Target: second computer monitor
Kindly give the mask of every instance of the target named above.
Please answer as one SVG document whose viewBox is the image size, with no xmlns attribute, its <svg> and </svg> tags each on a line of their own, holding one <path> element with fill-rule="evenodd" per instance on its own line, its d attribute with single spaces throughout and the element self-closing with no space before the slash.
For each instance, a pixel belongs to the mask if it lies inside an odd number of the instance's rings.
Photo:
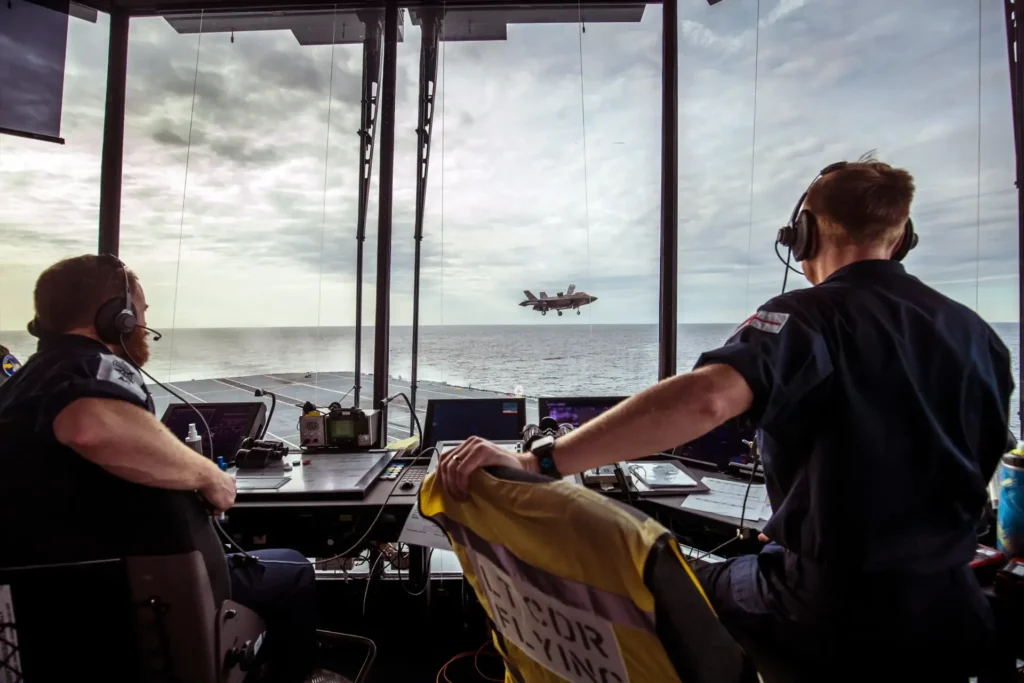
<svg viewBox="0 0 1024 683">
<path fill-rule="evenodd" d="M 520 439 L 526 418 L 525 398 L 500 397 L 496 398 L 461 399 L 428 399 L 423 438 L 424 448 L 434 447 L 438 442 L 461 440 L 476 436 L 496 441 L 505 440 L 510 441 Z"/>
<path fill-rule="evenodd" d="M 611 397 L 556 397 L 540 398 L 538 402 L 539 418 L 552 417 L 560 424 L 565 423 L 572 424 L 575 429 L 595 418 L 623 401 L 627 397 L 619 396 Z"/>
</svg>

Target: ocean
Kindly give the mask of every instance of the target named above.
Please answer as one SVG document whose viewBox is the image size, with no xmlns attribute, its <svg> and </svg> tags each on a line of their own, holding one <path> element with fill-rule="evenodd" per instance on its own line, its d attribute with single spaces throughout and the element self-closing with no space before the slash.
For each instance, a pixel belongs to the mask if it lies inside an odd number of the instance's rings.
<svg viewBox="0 0 1024 683">
<path fill-rule="evenodd" d="M 420 379 L 512 394 L 519 386 L 527 396 L 556 395 L 630 395 L 657 381 L 658 335 L 657 325 L 552 325 L 524 326 L 425 326 L 420 329 L 418 374 Z M 254 328 L 182 329 L 165 332 L 162 341 L 151 344 L 151 360 L 146 369 L 164 382 L 270 373 L 344 371 L 354 370 L 354 327 L 324 328 Z M 678 369 L 691 367 L 702 351 L 716 347 L 727 338 L 735 326 L 718 324 L 688 324 L 678 327 Z M 397 326 L 390 328 L 390 375 L 407 380 L 411 374 L 411 326 Z M 0 339 L 22 361 L 34 351 L 34 339 L 22 331 L 2 331 Z M 1019 377 L 1019 331 L 1016 323 L 998 323 L 993 325 L 1013 354 L 1014 378 Z M 373 372 L 374 328 L 363 328 L 361 373 Z M 1016 433 L 1020 431 L 1015 397 L 1010 417 Z"/>
</svg>

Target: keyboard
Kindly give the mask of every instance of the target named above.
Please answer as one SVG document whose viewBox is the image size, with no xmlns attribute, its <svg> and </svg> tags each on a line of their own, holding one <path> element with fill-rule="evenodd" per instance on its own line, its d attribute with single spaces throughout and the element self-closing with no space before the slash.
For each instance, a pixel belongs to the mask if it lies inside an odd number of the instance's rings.
<svg viewBox="0 0 1024 683">
<path fill-rule="evenodd" d="M 413 467 L 408 467 L 404 473 L 400 478 L 391 495 L 394 496 L 414 496 L 418 495 L 420 487 L 429 469 L 425 466 L 415 466 Z"/>
</svg>

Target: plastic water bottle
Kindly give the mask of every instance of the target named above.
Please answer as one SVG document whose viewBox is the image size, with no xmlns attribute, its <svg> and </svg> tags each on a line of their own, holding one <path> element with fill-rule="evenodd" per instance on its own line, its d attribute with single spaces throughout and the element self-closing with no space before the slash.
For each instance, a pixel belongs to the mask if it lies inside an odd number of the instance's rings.
<svg viewBox="0 0 1024 683">
<path fill-rule="evenodd" d="M 203 455 L 202 439 L 197 432 L 195 423 L 190 423 L 188 429 L 188 434 L 185 440 L 185 444 L 190 448 L 197 452 L 198 454 Z"/>
<path fill-rule="evenodd" d="M 1019 443 L 1017 448 L 1003 456 L 998 473 L 999 500 L 997 530 L 997 541 L 999 549 L 1009 557 L 1024 557 L 1024 444 Z"/>
</svg>

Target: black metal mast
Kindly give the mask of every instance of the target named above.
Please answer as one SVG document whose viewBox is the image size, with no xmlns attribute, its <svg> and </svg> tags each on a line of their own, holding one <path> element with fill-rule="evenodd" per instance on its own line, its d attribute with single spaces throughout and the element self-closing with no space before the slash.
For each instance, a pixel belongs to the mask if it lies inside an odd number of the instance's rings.
<svg viewBox="0 0 1024 683">
<path fill-rule="evenodd" d="M 382 403 L 389 393 L 389 362 L 390 288 L 393 210 L 395 119 L 397 68 L 396 57 L 398 25 L 400 18 L 397 4 L 393 0 L 386 5 L 384 27 L 385 35 L 381 84 L 381 158 L 379 180 L 377 266 L 373 392 L 373 405 L 382 409 L 381 424 L 386 435 L 387 409 Z"/>
<path fill-rule="evenodd" d="M 1018 203 L 1018 256 L 1019 338 L 1024 340 L 1024 278 L 1022 278 L 1022 264 L 1024 264 L 1024 155 L 1021 148 L 1024 123 L 1021 118 L 1021 94 L 1024 90 L 1024 71 L 1021 67 L 1018 51 L 1020 45 L 1024 45 L 1024 25 L 1016 11 L 1023 3 L 1012 0 L 1004 0 L 1008 51 L 1016 166 L 1016 183 Z M 1020 371 L 1017 379 L 1018 397 L 1018 416 L 1022 423 L 1019 438 L 1024 439 L 1024 371 Z"/>
<path fill-rule="evenodd" d="M 661 111 L 662 137 L 661 182 L 660 309 L 659 314 L 659 380 L 675 375 L 677 364 L 678 235 L 678 51 L 677 0 L 663 0 L 662 89 L 662 107 Z"/>
<path fill-rule="evenodd" d="M 101 166 L 99 214 L 98 253 L 119 255 L 120 220 L 122 184 L 127 65 L 130 17 L 123 9 L 113 9 L 110 16 L 106 95 Z"/>
<path fill-rule="evenodd" d="M 442 17 L 440 11 L 429 9 L 422 11 L 424 18 L 421 24 L 422 32 L 420 58 L 418 123 L 417 128 L 417 175 L 414 238 L 415 242 L 411 372 L 410 389 L 410 402 L 415 412 L 416 405 L 418 362 L 420 281 L 421 252 L 430 152 L 430 148 L 437 80 L 439 39 Z M 415 413 L 410 415 L 410 434 L 414 433 Z"/>
<path fill-rule="evenodd" d="M 355 345 L 353 405 L 359 408 L 361 385 L 362 318 L 364 246 L 376 131 L 376 110 L 381 74 L 381 44 L 383 36 L 380 11 L 367 11 L 361 15 L 365 28 L 363 47 L 363 61 L 361 107 L 361 124 L 358 133 L 360 140 L 360 169 L 358 193 L 356 287 Z"/>
</svg>

